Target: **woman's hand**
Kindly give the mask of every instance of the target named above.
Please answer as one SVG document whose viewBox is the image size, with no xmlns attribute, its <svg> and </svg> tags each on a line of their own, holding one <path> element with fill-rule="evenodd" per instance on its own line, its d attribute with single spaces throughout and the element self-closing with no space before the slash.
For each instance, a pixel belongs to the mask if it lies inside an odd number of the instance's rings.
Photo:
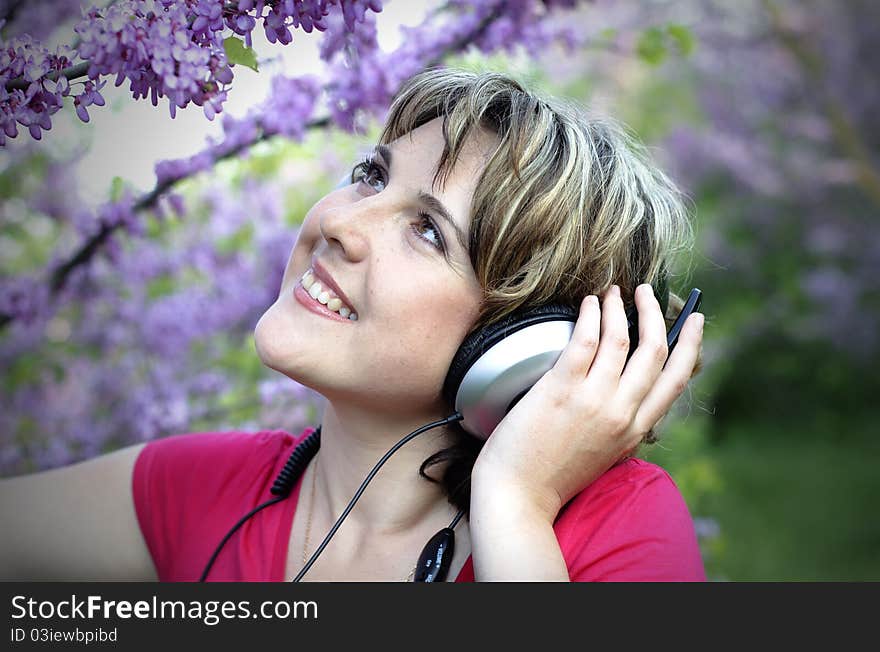
<svg viewBox="0 0 880 652">
<path fill-rule="evenodd" d="M 635 291 L 639 325 L 639 345 L 627 363 L 629 347 L 628 324 L 618 286 L 613 286 L 604 296 L 601 310 L 596 295 L 585 297 L 571 339 L 556 363 L 503 418 L 482 449 L 472 473 L 476 492 L 491 485 L 491 493 L 499 491 L 552 522 L 563 505 L 615 463 L 636 448 L 646 434 L 662 419 L 688 385 L 702 342 L 703 314 L 696 313 L 688 318 L 674 350 L 667 362 L 666 323 L 650 285 L 642 284 Z"/>
</svg>

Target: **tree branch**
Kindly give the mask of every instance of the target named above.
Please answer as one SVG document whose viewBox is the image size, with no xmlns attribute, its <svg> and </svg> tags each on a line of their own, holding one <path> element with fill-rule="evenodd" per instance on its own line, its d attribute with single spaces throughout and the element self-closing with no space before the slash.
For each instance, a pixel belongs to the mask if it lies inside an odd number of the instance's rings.
<svg viewBox="0 0 880 652">
<path fill-rule="evenodd" d="M 75 81 L 82 77 L 86 77 L 88 69 L 90 65 L 90 61 L 84 61 L 69 67 L 65 68 L 60 71 L 54 71 L 46 75 L 43 79 L 47 79 L 54 81 L 62 76 L 66 77 L 69 81 Z M 25 80 L 22 76 L 6 83 L 6 87 L 7 91 L 20 90 L 26 90 L 29 85 L 34 82 Z"/>
</svg>

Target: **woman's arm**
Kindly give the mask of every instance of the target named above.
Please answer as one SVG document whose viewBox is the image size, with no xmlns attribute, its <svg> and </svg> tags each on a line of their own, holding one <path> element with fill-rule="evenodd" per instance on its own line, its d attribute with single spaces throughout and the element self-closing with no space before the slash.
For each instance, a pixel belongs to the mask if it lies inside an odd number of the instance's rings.
<svg viewBox="0 0 880 652">
<path fill-rule="evenodd" d="M 132 495 L 132 471 L 137 457 L 144 444 L 138 444 L 73 465 L 37 473 L 0 480 L 0 580 L 115 580 L 156 581 L 156 572 L 137 520 Z"/>
<path fill-rule="evenodd" d="M 557 510 L 550 504 L 540 505 L 499 474 L 493 474 L 491 469 L 480 470 L 477 464 L 471 477 L 471 502 L 469 522 L 475 581 L 569 581 L 569 574 L 553 526 Z"/>
</svg>

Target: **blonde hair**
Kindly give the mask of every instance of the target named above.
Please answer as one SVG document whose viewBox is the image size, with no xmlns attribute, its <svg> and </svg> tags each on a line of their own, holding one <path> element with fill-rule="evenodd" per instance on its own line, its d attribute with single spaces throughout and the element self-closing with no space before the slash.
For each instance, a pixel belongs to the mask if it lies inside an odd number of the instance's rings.
<svg viewBox="0 0 880 652">
<path fill-rule="evenodd" d="M 433 181 L 444 183 L 472 130 L 479 126 L 497 135 L 499 141 L 477 183 L 470 210 L 469 251 L 474 272 L 485 294 L 473 331 L 496 322 L 516 310 L 554 301 L 577 308 L 586 294 L 602 295 L 612 284 L 619 284 L 624 302 L 631 307 L 635 289 L 641 282 L 664 288 L 677 254 L 693 247 L 693 233 L 684 196 L 651 159 L 645 147 L 612 118 L 596 115 L 572 102 L 539 96 L 508 75 L 495 72 L 479 73 L 449 68 L 427 68 L 404 83 L 393 100 L 378 142 L 388 144 L 435 118 L 443 117 L 444 149 Z M 669 327 L 684 305 L 682 298 L 669 291 L 666 318 Z M 653 430 L 645 441 L 654 441 Z M 699 359 L 694 374 L 702 367 Z"/>
<path fill-rule="evenodd" d="M 485 293 L 483 307 L 474 329 L 496 322 L 516 309 L 553 301 L 578 307 L 585 294 L 603 294 L 614 282 L 620 286 L 624 299 L 631 301 L 636 286 L 643 282 L 658 286 L 663 272 L 672 269 L 674 256 L 693 246 L 693 232 L 681 191 L 648 156 L 647 149 L 610 117 L 594 115 L 568 101 L 538 97 L 512 78 L 496 72 L 476 73 L 448 68 L 426 70 L 407 80 L 393 100 L 379 142 L 390 142 L 437 117 L 442 117 L 445 145 L 435 178 L 443 184 L 475 125 L 493 131 L 501 140 L 478 181 L 472 202 L 469 247 L 473 269 Z M 666 319 L 674 319 L 684 302 L 671 292 Z"/>
</svg>

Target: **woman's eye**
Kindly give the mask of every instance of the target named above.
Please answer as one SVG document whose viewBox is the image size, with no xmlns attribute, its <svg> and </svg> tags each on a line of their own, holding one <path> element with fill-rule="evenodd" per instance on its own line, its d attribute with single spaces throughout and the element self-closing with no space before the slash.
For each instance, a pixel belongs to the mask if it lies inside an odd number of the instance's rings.
<svg viewBox="0 0 880 652">
<path fill-rule="evenodd" d="M 428 213 L 420 212 L 412 225 L 413 232 L 419 237 L 440 251 L 445 253 L 445 248 L 441 232 Z M 352 183 L 363 181 L 370 185 L 368 180 L 376 175 L 384 185 L 385 181 L 385 170 L 372 159 L 367 158 L 355 166 L 352 172 L 351 179 Z M 433 233 L 433 235 L 424 235 L 423 229 L 429 234 Z"/>
<path fill-rule="evenodd" d="M 352 172 L 352 176 L 351 179 L 352 183 L 365 180 L 367 178 L 376 174 L 383 178 L 383 170 L 372 160 L 366 159 L 357 165 L 356 165 Z"/>
<path fill-rule="evenodd" d="M 427 213 L 418 213 L 419 220 L 413 224 L 413 229 L 417 236 L 425 240 L 442 252 L 444 247 L 440 231 Z M 433 237 L 426 237 L 420 232 L 424 228 L 433 233 Z"/>
</svg>

